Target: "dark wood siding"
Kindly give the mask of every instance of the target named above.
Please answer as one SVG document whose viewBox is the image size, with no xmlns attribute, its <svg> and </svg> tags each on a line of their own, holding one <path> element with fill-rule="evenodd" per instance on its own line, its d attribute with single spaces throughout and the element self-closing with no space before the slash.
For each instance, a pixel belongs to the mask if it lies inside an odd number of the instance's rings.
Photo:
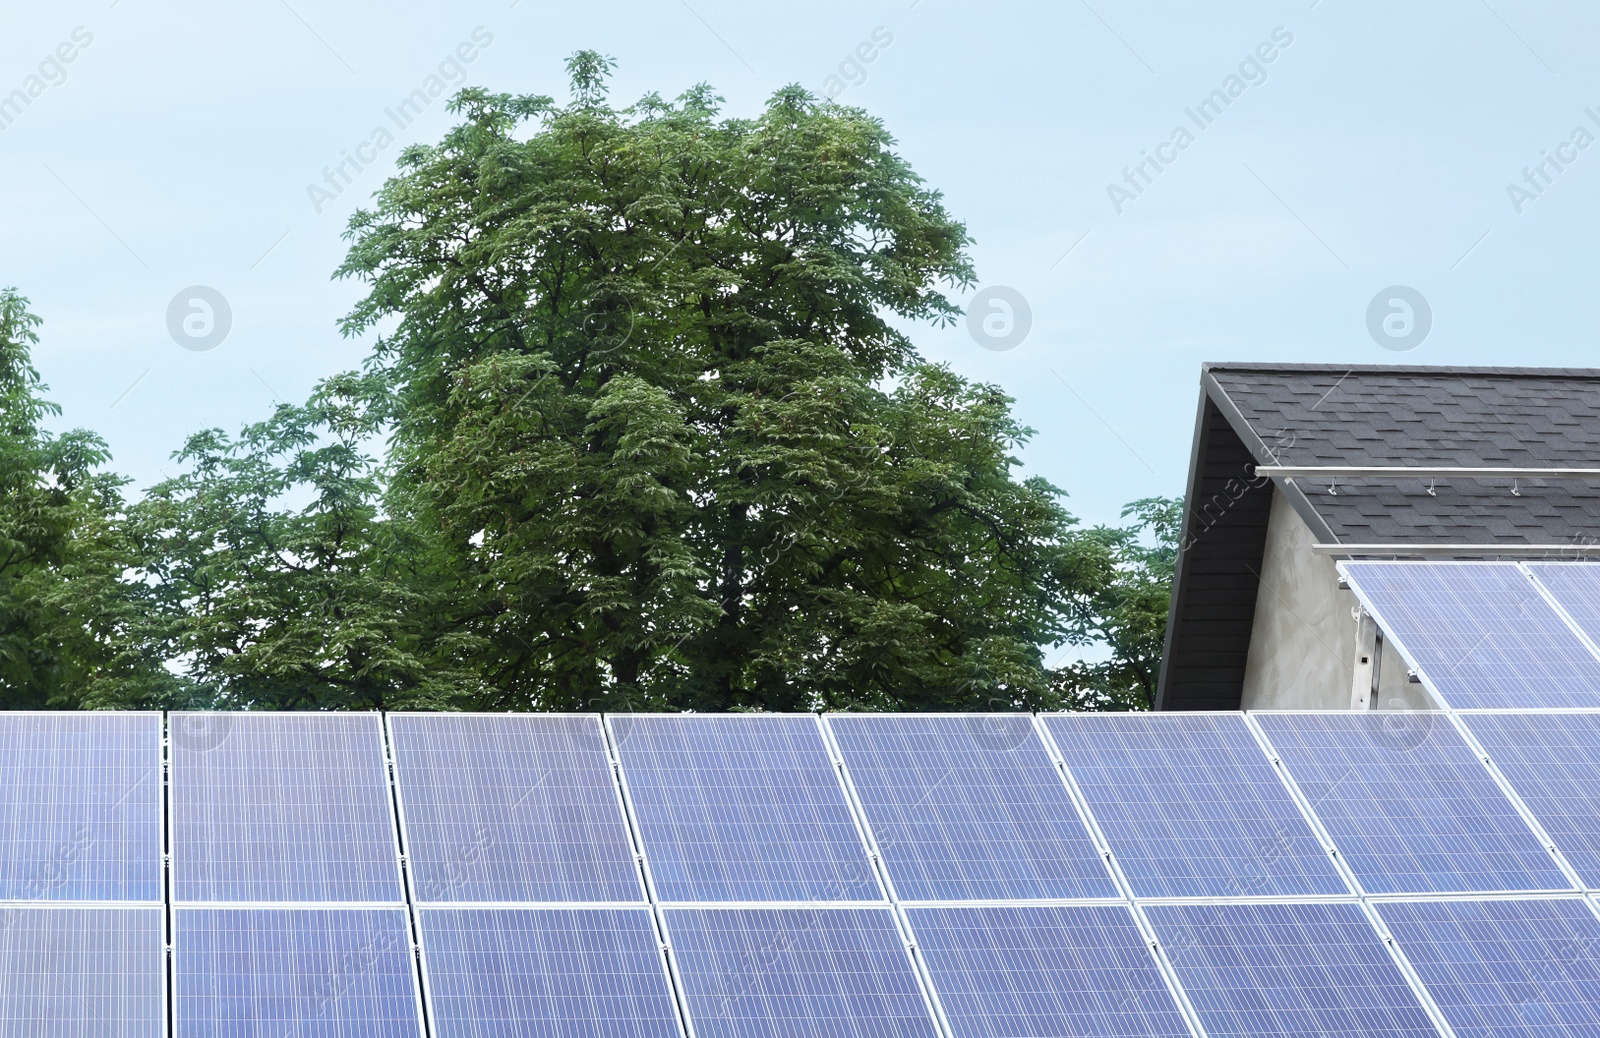
<svg viewBox="0 0 1600 1038">
<path fill-rule="evenodd" d="M 1210 398 L 1204 396 L 1196 438 L 1197 455 L 1186 504 L 1183 539 L 1170 616 L 1167 645 L 1156 706 L 1158 710 L 1233 710 L 1240 706 L 1272 496 L 1271 481 L 1253 478 L 1254 457 Z"/>
</svg>

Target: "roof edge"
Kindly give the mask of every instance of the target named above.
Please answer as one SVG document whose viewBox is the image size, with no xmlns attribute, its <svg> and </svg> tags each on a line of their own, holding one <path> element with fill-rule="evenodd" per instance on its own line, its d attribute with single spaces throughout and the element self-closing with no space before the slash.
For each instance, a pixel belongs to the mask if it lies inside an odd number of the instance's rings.
<svg viewBox="0 0 1600 1038">
<path fill-rule="evenodd" d="M 1548 367 L 1416 365 L 1281 363 L 1269 362 L 1211 362 L 1202 363 L 1202 375 L 1228 371 L 1269 373 L 1274 372 L 1345 374 L 1381 374 L 1449 377 L 1465 375 L 1495 376 L 1534 379 L 1580 379 L 1600 381 L 1600 368 L 1562 368 Z"/>
</svg>

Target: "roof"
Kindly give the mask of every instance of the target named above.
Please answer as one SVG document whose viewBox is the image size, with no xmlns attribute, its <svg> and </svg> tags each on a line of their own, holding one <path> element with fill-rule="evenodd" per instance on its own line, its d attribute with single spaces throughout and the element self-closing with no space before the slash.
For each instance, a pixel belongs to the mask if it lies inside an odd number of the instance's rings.
<svg viewBox="0 0 1600 1038">
<path fill-rule="evenodd" d="M 1600 483 L 1575 480 L 1304 476 L 1269 480 L 1256 474 L 1253 465 L 1600 468 L 1600 369 L 1214 363 L 1202 367 L 1200 404 L 1186 497 L 1187 509 L 1157 707 L 1167 709 L 1230 709 L 1239 707 L 1274 485 L 1322 543 L 1358 545 L 1592 545 L 1600 535 Z"/>
<path fill-rule="evenodd" d="M 1259 462 L 1299 465 L 1457 465 L 1467 467 L 1600 467 L 1600 369 L 1577 369 L 1207 364 L 1203 376 L 1225 400 L 1218 403 Z M 1326 526 L 1311 525 L 1322 541 L 1349 543 L 1571 543 L 1600 529 L 1600 487 L 1576 481 L 1519 480 L 1514 495 L 1510 480 L 1435 480 L 1431 489 L 1424 480 L 1340 480 L 1331 494 L 1327 478 L 1296 479 L 1299 494 Z"/>
</svg>

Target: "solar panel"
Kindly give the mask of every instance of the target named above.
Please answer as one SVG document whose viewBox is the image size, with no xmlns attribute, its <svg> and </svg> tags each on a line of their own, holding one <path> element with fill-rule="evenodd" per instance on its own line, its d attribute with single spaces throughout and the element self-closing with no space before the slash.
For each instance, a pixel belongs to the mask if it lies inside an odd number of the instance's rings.
<svg viewBox="0 0 1600 1038">
<path fill-rule="evenodd" d="M 121 1038 L 158 1038 L 165 1033 L 165 972 L 163 956 L 163 916 L 161 908 L 106 908 L 29 906 L 0 908 L 0 1034 L 22 1036 L 115 1035 Z"/>
<path fill-rule="evenodd" d="M 1204 905 L 1154 905 L 1144 909 L 1209 1037 L 1287 1035 L 1437 1036 L 1436 1027 L 1358 905 L 1351 903 L 1233 903 Z"/>
<path fill-rule="evenodd" d="M 907 900 L 946 900 L 1116 897 L 1120 894 L 1080 819 L 1060 775 L 1034 730 L 1030 714 L 1004 715 L 835 715 L 828 719 L 899 898 Z"/>
<path fill-rule="evenodd" d="M 189 726 L 204 736 L 172 740 L 172 831 L 176 900 L 187 902 L 403 902 L 382 731 L 378 714 L 260 714 L 240 713 L 209 715 L 205 726 Z"/>
<path fill-rule="evenodd" d="M 879 900 L 881 893 L 815 717 L 808 715 L 623 715 L 607 718 L 614 731 L 626 784 L 659 898 L 665 901 L 798 901 Z"/>
<path fill-rule="evenodd" d="M 1571 889 L 1568 881 L 1490 775 L 1442 713 L 1394 713 L 1259 714 L 1255 716 L 1363 888 L 1372 893 L 1409 893 Z"/>
<path fill-rule="evenodd" d="M 1582 901 L 1570 899 L 1547 900 L 1452 901 L 1377 903 L 1377 909 L 1458 1038 L 1559 1038 L 1600 1035 L 1600 923 Z"/>
<path fill-rule="evenodd" d="M 420 917 L 431 1021 L 435 1038 L 574 1038 L 677 1038 L 680 1033 L 663 958 L 648 909 L 422 909 Z"/>
<path fill-rule="evenodd" d="M 1453 708 L 1600 706 L 1600 664 L 1514 563 L 1407 563 L 1355 562 L 1343 564 L 1349 578 L 1382 619 L 1385 627 L 1408 652 Z"/>
<path fill-rule="evenodd" d="M 1600 713 L 1555 713 L 1551 714 L 1463 714 L 1464 721 L 1526 805 L 1589 888 L 1600 888 Z"/>
<path fill-rule="evenodd" d="M 182 908 L 176 911 L 175 956 L 176 1038 L 420 1038 L 422 1030 L 407 917 L 404 909 L 305 909 Z"/>
<path fill-rule="evenodd" d="M 54 714 L 0 713 L 0 900 L 55 900 L 160 901 L 161 897 L 161 716 L 157 713 L 77 713 Z"/>
<path fill-rule="evenodd" d="M 598 716 L 525 715 L 397 714 L 389 717 L 413 891 L 420 902 L 642 902 L 644 895 Z"/>
<path fill-rule="evenodd" d="M 1600 564 L 1576 562 L 1559 562 L 1555 563 L 1529 563 L 1528 567 L 1538 582 L 1543 585 L 1583 632 L 1592 640 L 1600 639 Z"/>
<path fill-rule="evenodd" d="M 1044 720 L 1136 896 L 1165 897 L 1345 894 L 1348 888 L 1271 763 L 1239 714 L 1053 715 Z"/>
<path fill-rule="evenodd" d="M 935 1038 L 937 1031 L 889 908 L 743 909 L 665 909 L 668 932 L 696 1038 L 806 1038 L 823 1035 L 839 1038 Z"/>
<path fill-rule="evenodd" d="M 960 1038 L 1055 1038 L 1059 1036 L 1190 1036 L 1190 1030 L 1127 907 L 1083 906 L 980 906 L 910 908 L 906 912 L 952 1032 Z"/>
</svg>

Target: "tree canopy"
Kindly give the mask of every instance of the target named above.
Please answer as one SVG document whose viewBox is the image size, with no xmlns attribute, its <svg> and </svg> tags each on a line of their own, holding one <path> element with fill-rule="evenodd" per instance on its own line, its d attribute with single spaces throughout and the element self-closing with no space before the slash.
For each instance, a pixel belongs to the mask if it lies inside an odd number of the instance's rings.
<svg viewBox="0 0 1600 1038">
<path fill-rule="evenodd" d="M 967 233 L 868 114 L 785 87 L 753 118 L 724 117 L 709 86 L 616 108 L 606 98 L 610 59 L 585 51 L 569 60 L 570 101 L 463 91 L 451 104 L 460 121 L 437 145 L 409 148 L 371 206 L 351 219 L 349 255 L 336 274 L 364 283 L 366 296 L 342 322 L 346 334 L 375 336 L 369 362 L 235 435 L 204 430 L 174 455 L 184 470 L 127 504 L 92 434 L 47 435 L 28 351 L 34 324 L 16 295 L 3 297 L 0 474 L 15 491 L 0 512 L 0 687 L 57 704 L 200 702 L 267 708 L 947 710 L 1149 706 L 1172 565 L 1172 501 L 1137 502 L 1130 528 L 1081 530 L 1049 482 L 1020 476 L 1017 454 L 1029 437 L 999 387 L 971 382 L 917 355 L 908 328 L 954 320 L 960 309 L 944 294 L 973 285 Z M 1048 669 L 1049 646 L 1105 643 L 1111 663 Z"/>
</svg>

